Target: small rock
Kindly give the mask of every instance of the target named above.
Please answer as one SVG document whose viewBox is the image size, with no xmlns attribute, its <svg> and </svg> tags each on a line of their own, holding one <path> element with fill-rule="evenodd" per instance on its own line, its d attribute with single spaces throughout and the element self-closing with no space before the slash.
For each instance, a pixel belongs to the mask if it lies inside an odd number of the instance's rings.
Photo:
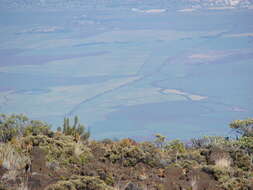
<svg viewBox="0 0 253 190">
<path fill-rule="evenodd" d="M 130 182 L 130 183 L 127 184 L 124 190 L 143 190 L 137 186 L 137 185 Z"/>
</svg>

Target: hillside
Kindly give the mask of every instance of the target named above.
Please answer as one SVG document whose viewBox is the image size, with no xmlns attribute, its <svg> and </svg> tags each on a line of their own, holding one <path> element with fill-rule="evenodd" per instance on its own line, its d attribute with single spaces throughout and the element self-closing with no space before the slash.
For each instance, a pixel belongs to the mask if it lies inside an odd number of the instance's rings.
<svg viewBox="0 0 253 190">
<path fill-rule="evenodd" d="M 168 141 L 164 136 L 157 134 L 153 142 L 137 142 L 131 139 L 112 140 L 106 139 L 101 141 L 89 140 L 89 133 L 82 124 L 81 126 L 76 116 L 72 125 L 68 118 L 64 120 L 63 126 L 58 128 L 56 132 L 51 130 L 49 125 L 41 121 L 29 120 L 25 115 L 0 115 L 0 138 L 1 142 L 0 147 L 0 189 L 3 190 L 68 190 L 172 190 L 253 190 L 253 164 L 252 160 L 253 152 L 253 135 L 252 131 L 253 121 L 252 119 L 233 121 L 229 126 L 239 134 L 239 137 L 235 139 L 227 137 L 205 137 L 196 139 L 192 139 L 189 143 L 184 143 L 178 140 L 172 140 Z"/>
</svg>

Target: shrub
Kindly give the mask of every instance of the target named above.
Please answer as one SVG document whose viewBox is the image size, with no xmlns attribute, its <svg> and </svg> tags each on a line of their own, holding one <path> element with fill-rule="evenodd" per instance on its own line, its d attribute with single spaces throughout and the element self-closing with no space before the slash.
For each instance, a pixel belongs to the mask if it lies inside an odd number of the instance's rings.
<svg viewBox="0 0 253 190">
<path fill-rule="evenodd" d="M 71 127 L 70 123 L 69 118 L 64 118 L 63 129 L 64 130 L 62 130 L 65 135 L 69 135 L 74 137 L 76 141 L 83 140 L 83 141 L 87 140 L 90 136 L 90 132 L 86 130 L 85 126 L 79 123 L 79 120 L 77 116 L 76 115 L 74 119 L 74 123 Z"/>
<path fill-rule="evenodd" d="M 192 166 L 196 166 L 202 164 L 206 164 L 206 157 L 203 155 L 202 155 L 200 151 L 196 149 L 188 149 L 185 153 L 180 155 L 180 159 L 185 160 L 186 164 L 188 161 L 188 163 L 194 165 Z"/>
<path fill-rule="evenodd" d="M 251 180 L 240 177 L 231 177 L 233 178 L 228 178 L 228 180 L 224 182 L 221 186 L 224 190 L 247 190 L 251 189 L 250 186 Z"/>
<path fill-rule="evenodd" d="M 229 170 L 226 168 L 220 168 L 216 166 L 204 166 L 202 170 L 210 175 L 212 175 L 215 179 L 216 180 L 222 183 L 223 182 L 227 181 L 229 179 L 230 175 Z"/>
<path fill-rule="evenodd" d="M 148 165 L 154 167 L 164 165 L 168 164 L 166 163 L 168 162 L 162 163 L 160 162 L 164 162 L 162 153 L 160 149 L 156 147 L 153 143 L 149 142 L 143 142 L 142 144 L 141 142 L 139 146 L 140 148 L 144 154 L 143 162 Z"/>
<path fill-rule="evenodd" d="M 9 116 L 2 114 L 0 116 L 0 142 L 6 142 L 10 141 L 14 138 L 16 137 L 20 137 L 30 135 L 43 135 L 52 136 L 54 132 L 50 131 L 50 126 L 44 122 L 39 121 L 35 120 L 29 120 L 26 116 L 21 114 L 19 115 L 11 115 Z"/>
<path fill-rule="evenodd" d="M 33 146 L 37 146 L 43 150 L 45 152 L 46 156 L 46 161 L 50 163 L 56 163 L 60 165 L 61 166 L 72 166 L 72 164 L 78 164 L 82 165 L 87 162 L 89 161 L 92 156 L 89 149 L 83 144 L 77 143 L 75 142 L 73 137 L 71 136 L 66 136 L 62 134 L 58 134 L 53 137 L 54 138 L 50 138 L 47 136 L 43 135 L 31 136 L 27 136 L 24 140 L 24 141 L 29 142 L 31 142 Z"/>
<path fill-rule="evenodd" d="M 45 189 L 48 190 L 78 190 L 82 189 L 93 190 L 113 190 L 112 188 L 108 186 L 101 180 L 97 177 L 81 176 L 74 176 L 67 180 L 62 180 L 52 185 L 50 185 Z"/>
<path fill-rule="evenodd" d="M 131 142 L 123 139 L 119 143 L 115 143 L 111 145 L 109 149 L 107 149 L 104 155 L 104 157 L 111 161 L 113 163 L 119 163 L 123 165 L 124 166 L 134 166 L 138 163 L 143 161 L 144 157 L 144 153 L 143 152 L 138 146 L 131 144 Z"/>
<path fill-rule="evenodd" d="M 245 153 L 243 150 L 239 150 L 232 152 L 231 155 L 233 159 L 234 166 L 238 166 L 237 167 L 242 169 L 243 170 L 247 171 L 251 169 L 252 167 L 252 157 L 246 154 Z"/>
<path fill-rule="evenodd" d="M 160 134 L 156 134 L 155 137 L 154 144 L 159 148 L 163 148 L 166 144 L 166 137 Z"/>
<path fill-rule="evenodd" d="M 249 137 L 243 136 L 237 140 L 233 141 L 233 148 L 231 148 L 230 153 L 233 159 L 234 163 L 234 165 L 242 169 L 247 171 L 253 168 L 253 137 Z"/>
<path fill-rule="evenodd" d="M 204 148 L 217 147 L 221 147 L 219 148 L 227 146 L 229 143 L 229 139 L 225 138 L 226 137 L 216 136 L 205 136 L 201 138 L 197 138 L 191 139 L 191 141 L 192 147 L 197 148 Z"/>
<path fill-rule="evenodd" d="M 10 141 L 13 137 L 22 136 L 23 134 L 24 129 L 27 125 L 29 121 L 27 117 L 23 115 L 14 115 L 8 116 L 4 114 L 1 114 L 0 117 L 0 142 L 6 142 Z"/>
<path fill-rule="evenodd" d="M 45 135 L 51 137 L 53 136 L 53 132 L 49 129 L 52 128 L 47 124 L 44 122 L 35 120 L 31 120 L 29 124 L 29 125 L 26 126 L 24 130 L 24 134 L 25 136 L 32 135 L 36 136 L 39 135 Z"/>
<path fill-rule="evenodd" d="M 236 142 L 235 140 L 234 145 L 241 149 L 242 150 L 244 150 L 246 154 L 247 153 L 249 155 L 253 155 L 253 137 L 243 137 L 239 138 Z"/>
<path fill-rule="evenodd" d="M 173 140 L 169 142 L 167 146 L 166 144 L 166 150 L 173 151 L 175 151 L 177 153 L 184 153 L 186 150 L 184 144 L 184 143 L 179 140 Z"/>
<path fill-rule="evenodd" d="M 253 137 L 253 118 L 249 118 L 245 120 L 234 120 L 234 121 L 230 123 L 230 128 L 234 129 L 235 131 L 236 132 L 243 136 Z"/>
</svg>

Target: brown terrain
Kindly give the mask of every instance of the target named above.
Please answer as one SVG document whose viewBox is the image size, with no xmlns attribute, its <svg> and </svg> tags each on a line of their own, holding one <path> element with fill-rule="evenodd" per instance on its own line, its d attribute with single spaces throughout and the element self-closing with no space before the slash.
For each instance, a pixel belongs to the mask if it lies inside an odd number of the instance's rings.
<svg viewBox="0 0 253 190">
<path fill-rule="evenodd" d="M 45 123 L 36 121 L 36 122 L 28 120 L 22 123 L 16 116 L 12 118 L 6 115 L 4 120 L 2 117 L 0 124 L 2 139 L 0 145 L 0 189 L 5 190 L 253 190 L 253 165 L 252 161 L 253 147 L 253 137 L 246 133 L 237 139 L 232 139 L 221 137 L 205 137 L 197 139 L 192 139 L 190 143 L 186 144 L 178 140 L 168 141 L 161 135 L 157 134 L 153 142 L 137 142 L 131 139 L 125 139 L 114 141 L 107 139 L 100 141 L 89 140 L 89 135 L 87 131 L 81 129 L 82 127 L 76 119 L 74 126 L 69 125 L 69 121 L 65 120 L 63 127 L 56 132 L 51 131 Z M 12 129 L 12 119 L 22 124 L 22 135 L 19 133 L 15 134 L 13 130 L 9 134 L 7 130 Z M 237 120 L 229 126 L 236 128 Z M 13 134 L 10 139 L 10 134 Z"/>
</svg>

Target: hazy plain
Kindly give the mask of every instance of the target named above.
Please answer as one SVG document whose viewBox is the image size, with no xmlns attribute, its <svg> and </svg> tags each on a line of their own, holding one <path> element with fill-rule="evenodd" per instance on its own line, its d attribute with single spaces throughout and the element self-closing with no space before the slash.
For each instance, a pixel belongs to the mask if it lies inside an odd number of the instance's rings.
<svg viewBox="0 0 253 190">
<path fill-rule="evenodd" d="M 152 8 L 143 10 L 135 7 L 98 7 L 78 9 L 4 9 L 0 11 L 0 113 L 24 113 L 35 119 L 42 119 L 52 124 L 55 128 L 62 124 L 63 118 L 78 115 L 83 123 L 87 125 L 91 131 L 93 138 L 101 139 L 108 137 L 112 138 L 131 137 L 138 139 L 148 138 L 156 133 L 161 133 L 171 138 L 186 139 L 202 135 L 229 135 L 230 131 L 227 126 L 231 120 L 249 117 L 253 115 L 253 48 L 253 27 L 252 23 L 253 13 L 251 9 L 205 10 L 182 11 Z"/>
</svg>

